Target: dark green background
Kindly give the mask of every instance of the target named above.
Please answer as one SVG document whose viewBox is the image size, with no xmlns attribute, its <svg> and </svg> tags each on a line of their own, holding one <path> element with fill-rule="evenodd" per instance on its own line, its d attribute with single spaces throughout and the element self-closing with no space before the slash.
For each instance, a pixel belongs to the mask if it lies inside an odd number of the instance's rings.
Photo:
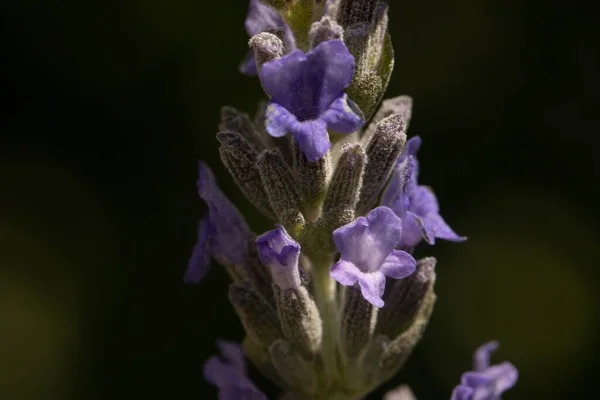
<svg viewBox="0 0 600 400">
<path fill-rule="evenodd" d="M 195 191 L 196 159 L 205 159 L 215 171 L 224 190 L 248 217 L 257 232 L 268 228 L 229 180 L 217 156 L 216 132 L 220 105 L 229 104 L 253 113 L 262 95 L 258 81 L 237 74 L 237 65 L 246 52 L 245 0 L 2 1 L 0 153 L 0 399 L 211 399 L 216 392 L 202 381 L 202 362 L 214 352 L 215 338 L 242 339 L 241 327 L 226 300 L 227 275 L 217 267 L 200 286 L 184 286 L 182 278 L 204 208 Z M 506 399 L 589 399 L 596 360 L 596 292 L 599 258 L 598 155 L 598 52 L 592 39 L 597 18 L 592 11 L 565 1 L 392 1 L 390 27 L 396 52 L 396 66 L 388 95 L 410 94 L 416 101 L 410 133 L 422 135 L 421 181 L 434 187 L 441 201 L 443 215 L 458 232 L 471 238 L 466 244 L 441 244 L 418 251 L 439 257 L 437 289 L 439 298 L 430 326 L 407 367 L 392 383 L 409 382 L 421 400 L 448 398 L 477 345 L 495 337 L 503 343 L 495 360 L 511 359 L 521 370 L 520 382 Z M 257 379 L 262 388 L 273 389 L 264 379 Z"/>
</svg>

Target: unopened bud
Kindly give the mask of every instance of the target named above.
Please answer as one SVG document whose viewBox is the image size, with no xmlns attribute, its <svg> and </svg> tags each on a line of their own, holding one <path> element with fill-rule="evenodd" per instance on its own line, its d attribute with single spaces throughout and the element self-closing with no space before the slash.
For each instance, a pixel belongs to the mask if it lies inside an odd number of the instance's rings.
<svg viewBox="0 0 600 400">
<path fill-rule="evenodd" d="M 251 38 L 249 42 L 249 45 L 254 51 L 257 68 L 260 69 L 263 64 L 274 59 L 280 58 L 285 52 L 285 47 L 282 40 L 274 34 L 267 32 L 261 32 Z"/>
<path fill-rule="evenodd" d="M 404 331 L 409 328 L 426 299 L 426 295 L 431 291 L 435 281 L 435 271 L 436 259 L 432 257 L 428 257 L 418 261 L 416 271 L 408 277 L 403 279 L 392 282 L 392 286 L 387 299 L 386 305 L 381 312 L 378 321 L 377 332 L 386 335 L 391 338 L 395 338 Z"/>
<path fill-rule="evenodd" d="M 377 201 L 385 185 L 392 173 L 406 142 L 405 126 L 403 118 L 399 115 L 393 115 L 380 121 L 377 125 L 372 138 L 367 147 L 367 164 L 363 181 L 363 186 L 357 208 L 359 214 L 367 213 Z"/>
<path fill-rule="evenodd" d="M 343 40 L 343 34 L 344 30 L 335 20 L 325 15 L 320 21 L 313 23 L 310 30 L 309 35 L 310 48 L 313 48 L 317 46 L 322 42 L 330 40 L 337 39 Z"/>
<path fill-rule="evenodd" d="M 344 354 L 348 359 L 355 359 L 359 356 L 371 339 L 373 332 L 374 332 L 378 309 L 369 302 L 363 297 L 359 288 L 355 287 L 346 287 L 344 303 L 341 314 L 341 325 L 342 343 Z"/>
<path fill-rule="evenodd" d="M 304 218 L 302 214 L 302 205 L 301 196 L 298 183 L 291 170 L 285 162 L 282 153 L 277 149 L 263 151 L 259 156 L 257 160 L 257 167 L 272 208 L 278 219 L 294 237 L 304 223 Z"/>
<path fill-rule="evenodd" d="M 234 283 L 229 285 L 228 295 L 230 300 L 248 335 L 252 340 L 261 345 L 267 347 L 279 339 L 283 337 L 275 311 L 271 307 L 265 299 L 261 296 L 250 286 L 244 283 Z"/>
<path fill-rule="evenodd" d="M 341 0 L 340 3 L 338 13 L 338 22 L 344 27 L 346 27 L 361 22 L 370 22 L 377 2 L 377 0 Z"/>
<path fill-rule="evenodd" d="M 264 189 L 260 175 L 256 166 L 256 162 L 258 155 L 257 149 L 244 138 L 240 133 L 234 132 L 219 132 L 216 136 L 221 145 L 219 149 L 221 159 L 233 178 L 235 182 L 245 196 L 262 214 L 271 219 L 275 218 L 274 214 L 267 195 Z"/>
<path fill-rule="evenodd" d="M 354 213 L 363 185 L 363 177 L 367 160 L 365 153 L 361 145 L 357 143 L 353 143 L 344 145 L 328 190 L 323 206 L 323 216 L 330 222 L 337 226 L 332 226 L 333 230 L 354 220 Z"/>
<path fill-rule="evenodd" d="M 378 122 L 394 114 L 402 115 L 405 123 L 405 131 L 408 131 L 409 124 L 412 116 L 412 109 L 413 101 L 411 97 L 404 95 L 384 100 L 374 116 L 371 122 L 363 134 L 362 139 L 363 143 L 368 143 L 375 132 L 376 126 Z"/>
<path fill-rule="evenodd" d="M 272 361 L 278 373 L 284 381 L 287 387 L 302 395 L 313 395 L 318 383 L 317 370 L 311 363 L 303 359 L 301 355 L 285 340 L 278 340 L 269 347 L 269 352 Z"/>
<path fill-rule="evenodd" d="M 294 165 L 294 170 L 299 182 L 307 208 L 311 208 L 315 211 L 323 200 L 332 171 L 331 160 L 331 154 L 328 152 L 318 160 L 314 162 L 310 162 L 303 151 L 294 143 L 295 160 Z"/>
</svg>

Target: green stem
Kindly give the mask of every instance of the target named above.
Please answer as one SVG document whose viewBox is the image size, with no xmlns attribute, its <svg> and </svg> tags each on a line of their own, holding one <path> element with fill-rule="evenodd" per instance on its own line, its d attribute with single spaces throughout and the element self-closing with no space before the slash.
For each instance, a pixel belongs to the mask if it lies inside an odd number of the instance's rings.
<svg viewBox="0 0 600 400">
<path fill-rule="evenodd" d="M 327 258 L 318 262 L 313 262 L 313 278 L 315 294 L 315 300 L 319 309 L 320 315 L 323 322 L 323 331 L 322 354 L 325 366 L 327 376 L 334 378 L 339 376 L 337 361 L 337 351 L 336 347 L 339 323 L 338 322 L 336 295 L 336 283 L 329 275 L 329 271 L 331 264 L 331 259 Z"/>
</svg>

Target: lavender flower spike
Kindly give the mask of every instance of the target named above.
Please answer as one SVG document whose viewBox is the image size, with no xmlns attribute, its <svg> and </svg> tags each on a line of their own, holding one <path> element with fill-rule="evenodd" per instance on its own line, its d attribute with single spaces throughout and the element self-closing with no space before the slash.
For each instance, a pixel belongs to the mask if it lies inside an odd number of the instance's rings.
<svg viewBox="0 0 600 400">
<path fill-rule="evenodd" d="M 383 196 L 381 204 L 389 207 L 403 220 L 403 230 L 402 237 L 399 247 L 411 251 L 424 238 L 428 244 L 434 244 L 436 238 L 457 242 L 467 239 L 458 235 L 453 231 L 439 214 L 439 205 L 436 197 L 430 188 L 426 186 L 418 185 L 418 170 L 419 166 L 416 156 L 421 144 L 421 137 L 415 136 L 406 143 L 404 150 L 400 157 L 387 189 Z"/>
<path fill-rule="evenodd" d="M 283 226 L 278 225 L 276 229 L 267 232 L 260 236 L 256 240 L 259 257 L 264 265 L 270 268 L 274 283 L 278 287 L 283 290 L 291 288 L 298 288 L 301 284 L 298 266 L 298 261 L 300 253 L 300 245 L 288 235 Z"/>
<path fill-rule="evenodd" d="M 503 392 L 511 388 L 516 384 L 518 377 L 518 372 L 515 366 L 508 362 L 505 362 L 490 366 L 490 359 L 491 353 L 497 349 L 498 343 L 494 341 L 483 345 L 476 352 L 474 358 L 474 371 L 470 371 L 463 374 L 461 380 L 461 384 L 456 386 L 452 394 L 451 400 L 500 400 Z"/>
<path fill-rule="evenodd" d="M 376 307 L 382 308 L 384 303 L 381 297 L 384 293 L 386 277 L 397 279 L 405 278 L 414 272 L 416 267 L 416 262 L 412 256 L 404 251 L 394 249 L 398 245 L 402 231 L 402 221 L 388 207 L 377 207 L 369 213 L 367 217 L 359 217 L 351 223 L 341 227 L 333 232 L 333 239 L 341 255 L 340 259 L 331 269 L 330 274 L 333 279 L 346 286 L 358 285 L 364 298 Z"/>
<path fill-rule="evenodd" d="M 220 190 L 216 183 L 215 177 L 209 167 L 204 162 L 199 162 L 199 177 L 197 181 L 198 194 L 208 205 L 208 213 L 199 224 L 198 241 L 193 250 L 184 279 L 186 283 L 199 283 L 208 270 L 211 256 L 220 263 L 226 265 L 244 265 L 246 257 L 250 232 L 246 222 L 235 207 Z"/>
<path fill-rule="evenodd" d="M 244 24 L 247 33 L 251 37 L 265 31 L 276 30 L 278 29 L 283 31 L 283 40 L 287 50 L 290 51 L 296 48 L 294 36 L 279 14 L 273 9 L 263 4 L 258 0 L 250 0 L 246 19 Z M 244 74 L 250 76 L 256 76 L 258 72 L 256 64 L 253 50 L 251 50 L 239 67 L 240 71 Z"/>
<path fill-rule="evenodd" d="M 211 357 L 204 365 L 204 376 L 206 380 L 219 388 L 219 400 L 236 400 L 240 399 L 257 400 L 267 400 L 266 395 L 256 388 L 247 376 L 246 367 L 242 350 L 238 343 L 233 342 L 223 341 L 218 341 L 217 344 L 221 353 L 221 357 L 215 356 Z"/>
<path fill-rule="evenodd" d="M 309 161 L 314 162 L 321 158 L 331 147 L 327 129 L 340 133 L 352 133 L 364 124 L 364 117 L 356 105 L 350 101 L 343 90 L 349 86 L 354 72 L 355 62 L 342 40 L 336 39 L 323 42 L 306 54 L 298 49 L 282 57 L 263 64 L 259 73 L 260 80 L 265 91 L 271 98 L 266 113 L 266 130 L 272 137 L 281 137 L 290 132 Z"/>
</svg>

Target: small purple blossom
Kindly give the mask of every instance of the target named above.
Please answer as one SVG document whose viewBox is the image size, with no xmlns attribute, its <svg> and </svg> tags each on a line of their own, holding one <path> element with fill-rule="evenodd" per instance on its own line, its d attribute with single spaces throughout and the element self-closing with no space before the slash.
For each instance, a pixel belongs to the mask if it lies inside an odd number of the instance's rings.
<svg viewBox="0 0 600 400">
<path fill-rule="evenodd" d="M 237 400 L 241 399 L 254 400 L 267 400 L 266 395 L 256 388 L 247 375 L 246 366 L 242 350 L 240 345 L 234 342 L 224 341 L 218 341 L 217 344 L 222 356 L 212 356 L 204 365 L 204 378 L 219 389 L 219 400 Z"/>
<path fill-rule="evenodd" d="M 402 231 L 402 221 L 388 207 L 377 207 L 369 213 L 367 217 L 359 217 L 354 221 L 333 231 L 333 239 L 341 255 L 340 259 L 331 269 L 330 274 L 333 279 L 346 286 L 358 285 L 364 298 L 376 307 L 383 307 L 384 303 L 381 297 L 384 293 L 386 278 L 401 279 L 407 277 L 415 271 L 416 262 L 412 256 L 404 251 L 394 249 L 398 245 Z"/>
<path fill-rule="evenodd" d="M 356 104 L 349 100 L 344 91 L 350 83 L 354 72 L 355 62 L 342 40 L 335 39 L 323 42 L 306 54 L 298 49 L 282 57 L 263 64 L 259 73 L 259 77 L 265 91 L 271 98 L 266 111 L 266 130 L 272 137 L 281 137 L 290 132 L 310 162 L 318 161 L 331 147 L 327 129 L 340 133 L 351 133 L 364 125 L 364 117 Z"/>
<path fill-rule="evenodd" d="M 264 265 L 269 267 L 275 285 L 283 290 L 291 288 L 298 288 L 301 284 L 298 263 L 300 252 L 300 245 L 288 235 L 283 226 L 278 225 L 276 229 L 267 232 L 260 236 L 256 240 L 259 257 Z"/>
<path fill-rule="evenodd" d="M 387 189 L 382 198 L 382 204 L 391 208 L 403 221 L 403 232 L 399 247 L 410 251 L 424 238 L 428 244 L 434 244 L 436 238 L 459 242 L 467 239 L 458 235 L 453 231 L 439 214 L 439 205 L 436 197 L 430 187 L 418 185 L 418 172 L 419 166 L 416 156 L 421 144 L 421 137 L 415 136 L 408 141 L 402 154 L 399 158 L 398 162 Z"/>
<path fill-rule="evenodd" d="M 287 50 L 290 51 L 296 48 L 294 36 L 279 14 L 273 9 L 262 3 L 258 0 L 250 0 L 246 19 L 244 24 L 246 31 L 250 37 L 262 32 L 274 29 L 279 29 L 283 31 L 283 40 Z M 240 72 L 249 76 L 256 76 L 258 72 L 256 64 L 253 50 L 251 50 L 243 61 L 240 66 Z"/>
<path fill-rule="evenodd" d="M 485 344 L 476 351 L 474 357 L 474 371 L 469 371 L 463 374 L 461 378 L 461 384 L 455 387 L 450 400 L 500 400 L 502 393 L 511 388 L 516 384 L 518 377 L 518 372 L 515 366 L 509 362 L 503 362 L 499 364 L 490 365 L 490 356 L 498 347 L 498 342 L 493 341 Z"/>
<path fill-rule="evenodd" d="M 217 185 L 213 173 L 205 163 L 199 161 L 199 177 L 197 181 L 197 187 L 199 195 L 208 205 L 208 214 L 199 222 L 198 235 L 198 240 L 193 250 L 184 279 L 186 283 L 199 283 L 208 270 L 211 257 L 215 258 L 219 263 L 227 265 L 244 265 L 250 236 L 249 229 L 245 221 L 236 208 L 221 191 Z"/>
</svg>

